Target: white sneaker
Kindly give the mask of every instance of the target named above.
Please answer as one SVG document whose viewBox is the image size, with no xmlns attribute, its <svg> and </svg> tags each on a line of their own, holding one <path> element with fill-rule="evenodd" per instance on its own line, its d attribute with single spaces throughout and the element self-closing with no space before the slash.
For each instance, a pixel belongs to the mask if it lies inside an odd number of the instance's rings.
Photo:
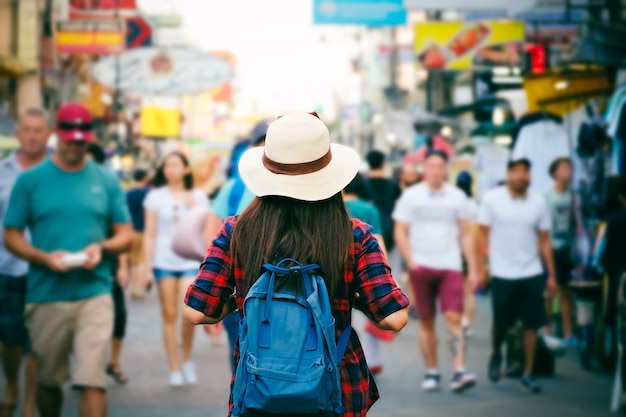
<svg viewBox="0 0 626 417">
<path fill-rule="evenodd" d="M 440 389 L 440 375 L 437 375 L 427 374 L 422 384 L 422 389 L 425 391 L 436 391 Z"/>
<path fill-rule="evenodd" d="M 197 376 L 195 368 L 195 364 L 192 362 L 187 362 L 182 364 L 182 373 L 184 377 L 185 382 L 190 385 L 195 385 L 197 382 Z"/>
<path fill-rule="evenodd" d="M 169 381 L 169 383 L 170 387 L 177 388 L 184 386 L 185 382 L 183 375 L 181 372 L 170 372 Z"/>
<path fill-rule="evenodd" d="M 544 342 L 546 346 L 554 355 L 559 356 L 563 356 L 567 350 L 567 346 L 563 340 L 553 336 L 544 334 L 542 337 Z"/>
</svg>

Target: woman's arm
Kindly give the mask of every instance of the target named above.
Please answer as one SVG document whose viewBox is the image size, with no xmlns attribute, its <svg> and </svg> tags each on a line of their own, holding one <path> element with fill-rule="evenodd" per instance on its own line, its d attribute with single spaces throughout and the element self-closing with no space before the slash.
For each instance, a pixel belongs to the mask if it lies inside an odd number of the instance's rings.
<svg viewBox="0 0 626 417">
<path fill-rule="evenodd" d="M 375 326 L 382 330 L 389 330 L 398 332 L 403 329 L 406 325 L 408 321 L 408 307 L 406 307 L 393 313 L 378 322 L 373 322 Z"/>
<path fill-rule="evenodd" d="M 157 231 L 157 213 L 151 209 L 145 208 L 144 239 L 143 246 L 144 254 L 144 261 L 146 276 L 151 275 L 154 253 Z M 147 285 L 152 281 L 147 278 L 145 284 Z"/>
</svg>

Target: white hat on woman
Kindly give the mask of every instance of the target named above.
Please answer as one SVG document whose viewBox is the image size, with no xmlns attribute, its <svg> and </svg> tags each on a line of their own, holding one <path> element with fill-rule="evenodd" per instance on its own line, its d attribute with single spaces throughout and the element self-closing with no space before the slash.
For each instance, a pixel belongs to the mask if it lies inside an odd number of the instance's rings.
<svg viewBox="0 0 626 417">
<path fill-rule="evenodd" d="M 294 113 L 277 118 L 269 127 L 267 131 L 265 146 L 249 149 L 241 158 L 239 164 L 240 175 L 247 186 L 257 197 L 272 196 L 281 196 L 306 201 L 320 201 L 328 199 L 343 190 L 357 174 L 361 161 L 357 152 L 348 147 L 330 143 L 330 135 L 328 129 L 316 114 Z"/>
</svg>

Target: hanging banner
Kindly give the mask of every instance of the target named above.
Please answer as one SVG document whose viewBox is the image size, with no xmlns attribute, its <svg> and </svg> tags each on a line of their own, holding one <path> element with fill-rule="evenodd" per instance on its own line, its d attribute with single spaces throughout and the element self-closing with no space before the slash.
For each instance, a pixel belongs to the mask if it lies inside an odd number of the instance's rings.
<svg viewBox="0 0 626 417">
<path fill-rule="evenodd" d="M 137 15 L 137 7 L 136 0 L 70 0 L 69 18 L 74 19 L 105 19 L 131 17 Z"/>
<path fill-rule="evenodd" d="M 203 92 L 217 88 L 232 80 L 234 71 L 232 65 L 224 58 L 190 49 L 180 48 L 150 48 L 133 49 L 124 53 L 117 59 L 113 57 L 108 57 L 99 61 L 93 68 L 92 74 L 97 81 L 109 87 L 118 87 L 124 91 L 145 94 L 176 95 L 190 93 Z"/>
<path fill-rule="evenodd" d="M 68 20 L 58 22 L 57 26 L 56 43 L 57 52 L 60 54 L 95 54 L 99 55 L 116 54 L 123 52 L 125 43 L 125 26 L 123 21 L 117 20 Z"/>
<path fill-rule="evenodd" d="M 523 57 L 524 29 L 524 22 L 477 21 L 479 22 L 432 22 L 418 23 L 415 28 L 415 50 L 418 62 L 422 66 L 427 69 L 440 70 L 464 70 L 485 69 L 502 66 L 515 67 L 521 66 Z"/>
</svg>

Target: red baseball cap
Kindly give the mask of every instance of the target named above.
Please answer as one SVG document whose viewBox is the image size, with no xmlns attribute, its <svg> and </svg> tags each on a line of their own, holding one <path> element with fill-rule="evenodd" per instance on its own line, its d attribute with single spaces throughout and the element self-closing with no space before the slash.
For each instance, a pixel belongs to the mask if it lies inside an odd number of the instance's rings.
<svg viewBox="0 0 626 417">
<path fill-rule="evenodd" d="M 93 123 L 93 117 L 87 108 L 81 104 L 75 103 L 64 104 L 58 111 L 56 119 L 56 131 L 59 139 L 65 141 L 79 141 L 94 142 Z"/>
</svg>

